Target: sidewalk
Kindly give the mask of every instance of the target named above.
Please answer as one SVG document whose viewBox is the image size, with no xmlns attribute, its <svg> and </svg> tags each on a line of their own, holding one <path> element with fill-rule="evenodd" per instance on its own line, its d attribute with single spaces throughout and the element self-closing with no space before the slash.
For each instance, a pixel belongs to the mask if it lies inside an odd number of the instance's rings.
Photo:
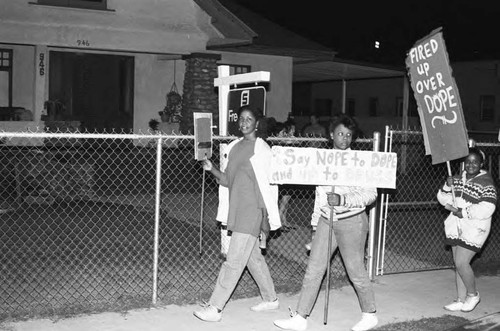
<svg viewBox="0 0 500 331">
<path fill-rule="evenodd" d="M 294 308 L 299 297 L 295 295 L 280 295 L 281 308 L 276 311 L 257 313 L 250 311 L 249 307 L 261 301 L 258 297 L 235 300 L 228 302 L 221 323 L 209 323 L 198 320 L 191 313 L 200 307 L 196 305 L 177 306 L 173 305 L 145 310 L 133 310 L 125 314 L 115 313 L 105 313 L 82 316 L 54 321 L 46 319 L 24 321 L 0 324 L 0 330 L 11 331 L 131 331 L 244 331 L 279 331 L 273 324 L 274 319 L 288 318 L 288 306 Z M 455 294 L 454 272 L 450 270 L 439 270 L 380 276 L 376 278 L 374 285 L 378 309 L 379 325 L 453 314 L 472 320 L 500 311 L 500 276 L 480 276 L 477 280 L 477 286 L 482 298 L 481 302 L 474 311 L 467 313 L 452 313 L 444 310 L 442 306 L 452 301 Z M 312 314 L 308 320 L 308 331 L 347 331 L 360 319 L 360 312 L 356 296 L 351 286 L 346 286 L 339 289 L 331 289 L 327 325 L 323 325 L 325 292 L 321 292 Z"/>
</svg>

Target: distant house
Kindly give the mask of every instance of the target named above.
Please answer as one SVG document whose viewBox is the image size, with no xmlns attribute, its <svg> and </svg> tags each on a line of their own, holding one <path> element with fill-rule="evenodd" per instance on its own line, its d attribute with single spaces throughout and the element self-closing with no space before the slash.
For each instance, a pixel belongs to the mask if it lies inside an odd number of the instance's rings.
<svg viewBox="0 0 500 331">
<path fill-rule="evenodd" d="M 469 61 L 456 62 L 451 64 L 459 91 L 465 118 L 466 124 L 470 137 L 497 141 L 500 125 L 500 60 Z"/>
</svg>

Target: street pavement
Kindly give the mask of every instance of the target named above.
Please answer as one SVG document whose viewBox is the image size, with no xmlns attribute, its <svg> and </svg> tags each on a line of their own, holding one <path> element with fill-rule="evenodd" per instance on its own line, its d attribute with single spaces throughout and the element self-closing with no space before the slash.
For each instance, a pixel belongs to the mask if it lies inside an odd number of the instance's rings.
<svg viewBox="0 0 500 331">
<path fill-rule="evenodd" d="M 0 331 L 122 331 L 245 331 L 280 331 L 272 322 L 276 319 L 283 319 L 289 317 L 288 306 L 295 308 L 299 294 L 288 295 L 280 294 L 280 310 L 256 313 L 248 308 L 261 301 L 259 297 L 230 300 L 225 308 L 222 321 L 215 323 L 204 322 L 194 317 L 192 311 L 199 309 L 199 305 L 170 305 L 146 309 L 131 310 L 125 313 L 103 313 L 79 316 L 61 319 L 55 318 L 0 323 Z M 481 297 L 481 301 L 474 311 L 467 313 L 446 311 L 442 307 L 455 299 L 454 271 L 449 269 L 441 270 L 406 273 L 377 276 L 374 281 L 379 321 L 379 327 L 387 324 L 455 314 L 471 321 L 470 325 L 478 327 L 471 328 L 464 326 L 456 331 L 475 330 L 500 330 L 500 328 L 482 328 L 481 323 L 496 323 L 500 326 L 500 275 L 478 276 L 477 287 Z M 328 309 L 325 315 L 325 291 L 320 292 L 314 309 L 308 320 L 308 331 L 348 331 L 359 319 L 361 314 L 355 293 L 352 287 L 348 285 L 337 289 L 330 289 Z"/>
</svg>

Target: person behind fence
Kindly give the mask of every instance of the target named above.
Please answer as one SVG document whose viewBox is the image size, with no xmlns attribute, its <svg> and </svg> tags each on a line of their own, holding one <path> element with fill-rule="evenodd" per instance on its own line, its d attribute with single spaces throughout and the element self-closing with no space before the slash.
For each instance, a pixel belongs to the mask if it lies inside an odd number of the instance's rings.
<svg viewBox="0 0 500 331">
<path fill-rule="evenodd" d="M 329 261 L 338 247 L 344 262 L 347 274 L 357 294 L 362 313 L 362 319 L 351 329 L 355 331 L 368 330 L 374 327 L 378 322 L 374 292 L 364 263 L 366 242 L 368 230 L 368 219 L 365 207 L 376 201 L 377 189 L 351 186 L 317 186 L 311 222 L 313 226 L 317 225 L 308 262 L 301 289 L 298 303 L 295 311 L 291 311 L 291 318 L 287 319 L 275 320 L 274 324 L 280 328 L 287 330 L 302 331 L 307 329 L 307 318 L 311 313 L 318 295 Z M 349 150 L 357 129 L 357 124 L 350 116 L 342 115 L 330 128 L 330 137 L 333 143 L 333 149 Z M 333 231 L 331 239 L 332 248 L 331 255 L 328 255 L 329 229 L 330 224 Z M 329 224 L 332 207 L 335 212 L 333 216 L 333 223 Z"/>
<path fill-rule="evenodd" d="M 209 159 L 202 161 L 204 170 L 209 171 L 215 176 L 219 184 L 228 188 L 227 201 L 219 201 L 218 221 L 227 220 L 227 228 L 231 233 L 226 259 L 222 265 L 213 291 L 208 303 L 203 309 L 194 312 L 195 316 L 204 321 L 217 322 L 222 319 L 222 312 L 236 286 L 246 266 L 258 286 L 263 301 L 249 309 L 255 312 L 278 309 L 279 302 L 267 263 L 261 252 L 259 238 L 262 229 L 275 230 L 281 227 L 278 205 L 278 186 L 270 184 L 268 175 L 272 154 L 270 146 L 261 138 L 257 134 L 261 115 L 259 111 L 249 107 L 242 107 L 238 113 L 238 123 L 242 136 L 229 144 L 221 161 L 221 170 L 216 168 Z"/>
<path fill-rule="evenodd" d="M 288 213 L 289 203 L 292 197 L 290 193 L 291 191 L 295 191 L 298 189 L 297 186 L 291 185 L 280 185 L 279 190 L 279 207 L 280 217 L 282 224 L 282 231 L 288 231 L 294 228 L 288 221 Z M 280 126 L 276 136 L 280 138 L 294 138 L 296 129 L 295 125 L 295 121 L 293 119 L 289 119 Z M 294 145 L 294 139 L 286 139 L 281 142 L 285 145 Z"/>
<path fill-rule="evenodd" d="M 491 220 L 496 207 L 497 197 L 497 190 L 493 179 L 489 172 L 483 169 L 484 159 L 484 153 L 476 148 L 470 148 L 468 156 L 464 159 L 464 170 L 458 175 L 448 177 L 446 181 L 437 194 L 437 199 L 450 213 L 444 223 L 445 237 L 445 243 L 451 246 L 455 268 L 455 274 L 457 297 L 455 301 L 444 306 L 445 310 L 468 312 L 472 311 L 480 301 L 480 296 L 476 288 L 475 275 L 470 263 L 472 259 L 482 248 L 490 232 Z"/>
<path fill-rule="evenodd" d="M 319 115 L 315 114 L 311 114 L 309 118 L 310 122 L 303 128 L 302 133 L 303 137 L 319 138 L 323 138 L 327 136 L 326 131 L 326 127 L 321 124 L 320 121 Z M 310 141 L 308 144 L 309 147 L 319 148 L 323 148 L 323 143 L 320 141 Z"/>
</svg>

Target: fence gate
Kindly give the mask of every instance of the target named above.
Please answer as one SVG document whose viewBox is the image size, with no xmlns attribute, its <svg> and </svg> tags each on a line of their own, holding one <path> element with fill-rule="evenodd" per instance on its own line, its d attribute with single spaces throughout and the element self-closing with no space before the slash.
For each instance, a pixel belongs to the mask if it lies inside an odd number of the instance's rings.
<svg viewBox="0 0 500 331">
<path fill-rule="evenodd" d="M 422 131 L 397 131 L 386 127 L 384 152 L 396 152 L 398 156 L 398 163 L 396 189 L 385 189 L 380 191 L 379 212 L 376 229 L 377 247 L 375 254 L 375 274 L 396 273 L 452 268 L 453 262 L 450 248 L 444 245 L 444 232 L 443 223 L 448 213 L 438 202 L 436 196 L 438 190 L 445 180 L 448 174 L 446 163 L 432 165 L 430 154 L 425 156 L 425 151 Z M 500 261 L 500 225 L 498 221 L 498 208 L 493 216 L 490 236 L 481 254 L 478 255 L 474 263 L 488 263 Z M 500 144 L 494 143 L 477 142 L 471 141 L 478 147 L 485 152 L 486 158 L 484 167 L 491 172 L 496 181 L 498 187 L 499 178 Z M 458 172 L 461 165 L 459 160 L 450 161 L 451 169 L 454 174 Z"/>
</svg>

